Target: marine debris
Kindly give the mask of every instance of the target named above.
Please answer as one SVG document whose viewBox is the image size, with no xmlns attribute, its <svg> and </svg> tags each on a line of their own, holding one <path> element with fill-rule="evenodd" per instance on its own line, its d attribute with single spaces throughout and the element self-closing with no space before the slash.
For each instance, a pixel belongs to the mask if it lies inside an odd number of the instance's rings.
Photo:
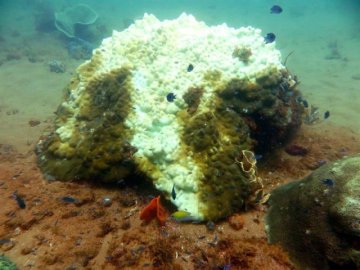
<svg viewBox="0 0 360 270">
<path fill-rule="evenodd" d="M 88 6 L 84 4 L 78 4 L 78 5 L 66 8 L 66 9 L 60 12 L 55 12 L 55 27 L 69 38 L 73 38 L 77 36 L 76 29 L 76 25 L 90 25 L 96 22 L 98 16 L 96 12 Z"/>
<path fill-rule="evenodd" d="M 37 147 L 39 165 L 45 174 L 60 180 L 89 179 L 106 182 L 113 182 L 129 178 L 134 174 L 141 173 L 180 210 L 185 211 L 198 220 L 215 220 L 225 217 L 258 201 L 262 188 L 261 181 L 256 172 L 256 159 L 252 152 L 261 154 L 282 145 L 301 125 L 303 106 L 296 101 L 300 93 L 296 88 L 297 83 L 281 62 L 280 52 L 273 46 L 266 45 L 258 29 L 247 27 L 235 29 L 222 25 L 209 27 L 205 23 L 197 21 L 193 16 L 185 14 L 174 20 L 161 22 L 153 15 L 147 14 L 123 32 L 114 31 L 112 36 L 103 40 L 101 46 L 93 51 L 92 58 L 80 66 L 66 89 L 64 98 L 57 110 L 54 131 L 42 137 Z M 176 185 L 176 196 L 171 192 Z"/>
<path fill-rule="evenodd" d="M 167 218 L 168 217 L 166 209 L 161 205 L 160 196 L 156 196 L 158 197 L 153 198 L 147 206 L 141 211 L 140 215 L 140 219 L 149 222 L 154 219 L 156 218 L 158 222 L 161 226 L 164 226 Z"/>
</svg>

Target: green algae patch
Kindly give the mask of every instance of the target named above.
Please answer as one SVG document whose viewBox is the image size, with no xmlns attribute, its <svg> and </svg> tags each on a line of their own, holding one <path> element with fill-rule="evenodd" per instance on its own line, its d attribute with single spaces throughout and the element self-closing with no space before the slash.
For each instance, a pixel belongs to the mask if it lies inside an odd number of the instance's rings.
<svg viewBox="0 0 360 270">
<path fill-rule="evenodd" d="M 15 263 L 10 260 L 9 258 L 3 255 L 0 255 L 0 269 L 3 270 L 18 270 L 18 269 Z"/>
</svg>

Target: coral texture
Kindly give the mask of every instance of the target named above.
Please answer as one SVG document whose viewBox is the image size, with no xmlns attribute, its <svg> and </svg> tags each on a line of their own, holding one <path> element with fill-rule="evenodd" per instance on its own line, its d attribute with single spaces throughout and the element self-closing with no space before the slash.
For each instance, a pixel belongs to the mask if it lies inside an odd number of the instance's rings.
<svg viewBox="0 0 360 270">
<path fill-rule="evenodd" d="M 261 188 L 261 184 L 256 174 L 256 159 L 246 151 L 263 151 L 270 150 L 289 136 L 301 123 L 300 117 L 302 108 L 295 100 L 299 93 L 295 88 L 296 83 L 281 63 L 280 52 L 271 44 L 266 44 L 259 30 L 251 27 L 236 29 L 222 25 L 211 27 L 195 20 L 194 16 L 183 14 L 176 20 L 162 22 L 152 15 L 145 14 L 143 19 L 137 21 L 127 29 L 121 32 L 114 31 L 113 36 L 104 40 L 99 48 L 94 51 L 92 58 L 77 69 L 77 73 L 66 89 L 65 97 L 58 109 L 54 132 L 41 138 L 37 148 L 39 163 L 46 176 L 63 180 L 90 179 L 97 181 L 114 182 L 127 177 L 136 172 L 140 172 L 152 181 L 157 189 L 163 192 L 167 198 L 181 210 L 188 211 L 194 217 L 213 220 L 226 216 L 250 203 Z M 247 54 L 245 64 L 243 57 L 232 53 L 240 46 L 251 49 L 251 55 Z M 176 196 L 171 195 L 174 188 Z"/>
</svg>

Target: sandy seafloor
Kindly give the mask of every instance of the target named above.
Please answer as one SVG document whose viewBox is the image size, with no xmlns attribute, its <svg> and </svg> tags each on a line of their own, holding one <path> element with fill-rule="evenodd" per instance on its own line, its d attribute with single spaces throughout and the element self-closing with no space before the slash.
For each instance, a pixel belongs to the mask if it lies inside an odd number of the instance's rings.
<svg viewBox="0 0 360 270">
<path fill-rule="evenodd" d="M 263 222 L 266 206 L 262 205 L 248 213 L 239 213 L 222 222 L 216 223 L 214 230 L 209 230 L 205 225 L 179 224 L 170 222 L 160 230 L 155 222 L 148 225 L 142 224 L 138 217 L 140 211 L 154 194 L 151 190 L 145 193 L 139 188 L 91 186 L 85 183 L 46 182 L 36 165 L 35 145 L 44 130 L 51 127 L 55 111 L 62 98 L 62 90 L 69 81 L 77 66 L 85 60 L 70 59 L 59 32 L 41 33 L 34 30 L 34 12 L 29 7 L 20 9 L 16 2 L 13 7 L 7 7 L 4 1 L 0 1 L 0 211 L 0 239 L 10 239 L 8 243 L 0 244 L 0 250 L 16 262 L 21 269 L 220 269 L 231 262 L 231 269 L 293 269 L 291 263 L 279 248 L 267 245 Z M 128 6 L 116 3 L 104 5 L 97 1 L 87 1 L 98 11 L 101 21 L 110 29 L 123 29 L 125 20 L 141 17 L 145 11 L 154 13 L 161 18 L 174 18 L 184 11 L 192 13 L 209 24 L 217 24 L 225 21 L 232 27 L 252 25 L 277 34 L 277 45 L 284 57 L 293 51 L 286 64 L 292 73 L 297 75 L 301 82 L 299 87 L 308 102 L 319 107 L 321 112 L 329 110 L 331 114 L 330 118 L 316 125 L 304 125 L 291 143 L 302 145 L 309 149 L 309 154 L 303 157 L 291 157 L 281 149 L 268 160 L 260 161 L 259 172 L 265 183 L 265 190 L 269 191 L 279 184 L 304 177 L 314 169 L 319 160 L 329 161 L 360 152 L 360 56 L 359 52 L 360 40 L 359 3 L 348 1 L 317 2 L 313 5 L 293 2 L 291 6 L 286 6 L 287 1 L 278 1 L 284 8 L 283 14 L 273 16 L 267 11 L 272 2 L 262 6 L 259 0 L 250 5 L 245 1 L 230 1 L 226 4 L 220 4 L 214 1 L 201 1 L 190 7 L 187 1 L 178 1 L 176 5 L 155 1 L 148 1 L 145 7 L 141 7 L 144 1 L 128 1 Z M 47 62 L 55 59 L 62 61 L 66 66 L 66 73 L 51 73 Z M 16 189 L 27 203 L 26 209 L 19 209 L 11 195 Z M 74 196 L 81 202 L 75 205 L 63 203 L 58 199 L 64 196 Z M 112 205 L 105 208 L 101 202 L 104 196 L 112 197 Z M 41 123 L 31 127 L 29 120 L 37 120 Z M 28 61 L 29 52 L 35 57 L 35 62 Z M 334 46 L 339 54 L 334 59 Z"/>
</svg>

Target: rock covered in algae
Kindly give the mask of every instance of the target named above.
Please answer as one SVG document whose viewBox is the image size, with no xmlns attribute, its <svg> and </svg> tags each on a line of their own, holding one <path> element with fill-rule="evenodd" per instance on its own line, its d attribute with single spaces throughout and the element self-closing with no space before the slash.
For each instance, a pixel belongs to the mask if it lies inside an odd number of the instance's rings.
<svg viewBox="0 0 360 270">
<path fill-rule="evenodd" d="M 295 101 L 299 93 L 294 88 L 296 83 L 281 63 L 280 52 L 271 44 L 265 44 L 260 30 L 249 27 L 236 29 L 223 25 L 210 27 L 190 15 L 182 14 L 178 19 L 161 21 L 152 15 L 145 14 L 143 19 L 139 20 L 122 32 L 114 32 L 112 36 L 104 40 L 99 48 L 94 50 L 92 59 L 81 65 L 67 88 L 64 100 L 58 109 L 54 132 L 42 138 L 37 147 L 40 167 L 48 177 L 65 180 L 78 179 L 91 179 L 96 181 L 113 182 L 126 177 L 135 172 L 139 172 L 151 179 L 156 187 L 181 210 L 189 211 L 192 216 L 201 219 L 217 219 L 231 214 L 234 210 L 245 206 L 261 186 L 256 175 L 256 164 L 251 151 L 255 147 L 267 146 L 282 140 L 300 125 L 301 106 Z M 239 47 L 248 49 L 246 61 L 235 55 Z"/>
<path fill-rule="evenodd" d="M 295 182 L 279 187 L 272 192 L 270 202 L 271 207 L 267 216 L 268 232 L 270 243 L 280 243 L 290 254 L 293 260 L 303 269 L 360 269 L 360 155 L 352 157 L 348 157 L 321 167 L 303 180 Z"/>
</svg>

